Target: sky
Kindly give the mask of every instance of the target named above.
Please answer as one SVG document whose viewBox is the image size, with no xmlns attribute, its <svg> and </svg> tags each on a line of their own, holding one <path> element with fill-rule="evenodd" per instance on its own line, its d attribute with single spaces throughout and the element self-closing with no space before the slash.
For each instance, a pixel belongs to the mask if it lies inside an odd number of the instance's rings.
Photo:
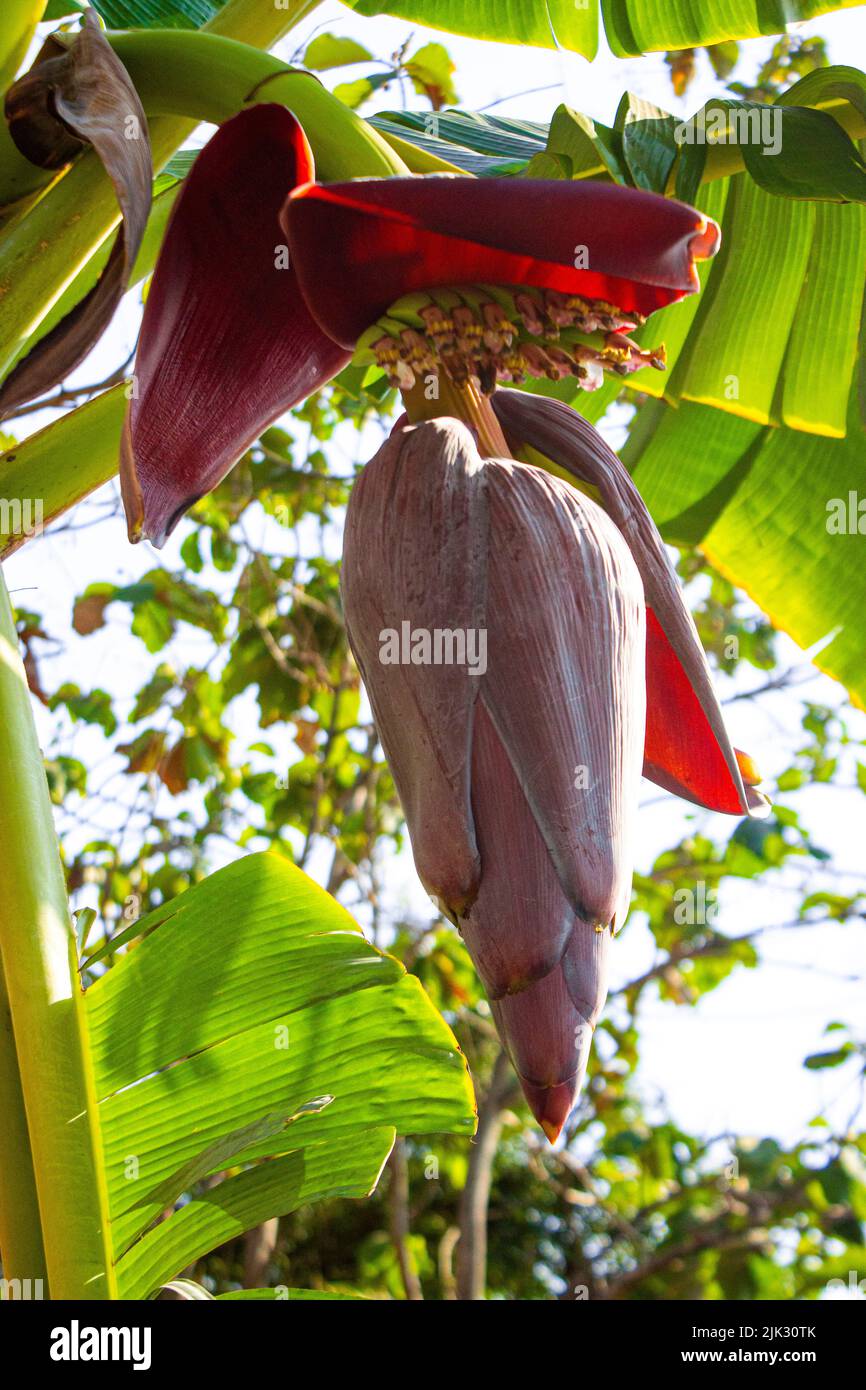
<svg viewBox="0 0 866 1390">
<path fill-rule="evenodd" d="M 776 925 L 764 948 L 766 962 L 757 971 L 739 970 L 694 1009 L 651 1001 L 648 991 L 643 1008 L 641 1082 L 649 1098 L 661 1097 L 683 1127 L 709 1135 L 768 1134 L 794 1141 L 818 1111 L 843 1128 L 853 1117 L 858 1095 L 851 1068 L 825 1072 L 804 1072 L 802 1058 L 823 1048 L 822 1026 L 832 1018 L 862 1026 L 865 926 L 784 930 L 801 896 L 792 877 L 788 887 L 767 877 L 760 885 L 730 883 L 721 894 L 718 926 L 727 934 Z M 281 56 L 297 61 L 312 34 L 327 31 L 357 38 L 384 59 L 413 33 L 413 48 L 428 40 L 445 42 L 457 65 L 457 91 L 463 107 L 546 121 L 561 101 L 610 124 L 623 91 L 629 89 L 678 114 L 689 115 L 720 88 L 704 56 L 685 99 L 674 98 L 662 55 L 616 60 L 604 46 L 592 65 L 575 54 L 494 44 L 439 34 L 399 20 L 359 18 L 340 4 L 326 4 L 277 48 Z M 122 520 L 116 515 L 96 528 L 50 533 L 20 550 L 4 567 L 15 602 L 45 613 L 49 630 L 67 630 L 73 598 L 94 580 L 130 583 L 159 561 L 149 546 L 128 547 Z M 85 688 L 105 685 L 126 708 L 153 663 L 119 617 L 87 640 L 73 636 L 63 655 L 46 658 L 47 681 L 76 680 Z M 841 892 L 866 880 L 862 793 L 817 786 L 791 796 L 817 843 L 828 846 L 848 878 L 831 881 Z M 802 741 L 797 723 L 798 704 L 783 692 L 737 701 L 726 708 L 733 744 L 755 754 L 770 783 Z M 722 836 L 731 832 L 728 818 L 708 817 L 644 784 L 646 806 L 640 820 L 638 865 L 647 869 L 655 854 L 698 825 Z M 134 342 L 140 312 L 137 294 L 127 298 L 104 340 L 71 380 L 98 381 L 126 357 Z M 831 60 L 866 67 L 865 11 L 856 9 L 797 27 L 828 39 Z M 387 894 L 394 911 L 425 921 L 432 911 L 406 852 L 387 866 Z M 651 937 L 643 923 L 631 922 L 615 945 L 611 988 L 639 975 L 654 960 Z M 814 672 L 798 693 L 833 706 L 845 704 L 842 688 Z M 103 749 L 89 730 L 64 730 L 65 748 L 87 761 Z M 747 43 L 738 76 L 751 77 L 769 48 L 768 39 Z M 718 682 L 723 699 L 763 683 L 759 671 Z M 110 485 L 80 510 L 75 523 L 110 510 L 116 491 Z M 240 744 L 256 739 L 252 701 L 234 711 Z M 357 441 L 337 441 L 334 470 L 350 472 Z M 364 106 L 363 115 L 401 105 L 396 86 Z M 779 648 L 782 661 L 809 672 L 804 656 L 784 637 Z M 170 567 L 179 562 L 182 527 L 160 557 Z M 866 739 L 866 716 L 847 712 L 851 733 Z M 27 417 L 27 433 L 55 417 L 43 411 Z M 187 628 L 182 637 L 185 659 L 191 659 L 197 638 Z M 358 75 L 355 69 L 326 74 L 329 84 Z M 613 444 L 621 443 L 622 429 L 606 426 Z M 43 713 L 40 732 L 47 740 L 51 727 Z M 292 757 L 287 731 L 280 756 Z M 854 783 L 853 759 L 849 759 L 847 782 Z M 811 887 L 825 886 L 815 873 Z"/>
</svg>

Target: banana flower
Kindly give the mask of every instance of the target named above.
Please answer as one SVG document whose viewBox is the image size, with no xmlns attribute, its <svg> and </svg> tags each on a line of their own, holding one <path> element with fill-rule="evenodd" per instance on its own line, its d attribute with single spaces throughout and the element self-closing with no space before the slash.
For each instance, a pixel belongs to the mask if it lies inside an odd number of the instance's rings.
<svg viewBox="0 0 866 1390">
<path fill-rule="evenodd" d="M 130 532 L 162 542 L 189 506 L 218 483 L 268 423 L 337 374 L 358 348 L 408 394 L 426 376 L 490 398 L 491 436 L 449 416 L 399 425 L 355 483 L 348 508 L 342 582 L 347 629 L 403 806 L 419 876 L 466 940 L 530 1107 L 550 1139 L 556 1139 L 578 1094 L 605 991 L 610 942 L 629 908 L 635 818 L 641 773 L 696 804 L 738 816 L 765 812 L 752 761 L 731 747 L 699 640 L 664 545 L 628 474 L 591 425 L 559 401 L 500 387 L 528 375 L 571 376 L 591 390 L 609 373 L 664 366 L 663 349 L 644 349 L 629 336 L 654 310 L 698 288 L 695 261 L 715 253 L 719 230 L 698 212 L 668 199 L 595 182 L 407 177 L 319 186 L 303 130 L 283 107 L 259 104 L 225 124 L 197 159 L 174 211 L 146 306 L 123 447 L 122 481 Z M 571 476 L 575 483 L 512 456 L 526 450 Z M 483 659 L 466 661 L 468 642 Z"/>
</svg>

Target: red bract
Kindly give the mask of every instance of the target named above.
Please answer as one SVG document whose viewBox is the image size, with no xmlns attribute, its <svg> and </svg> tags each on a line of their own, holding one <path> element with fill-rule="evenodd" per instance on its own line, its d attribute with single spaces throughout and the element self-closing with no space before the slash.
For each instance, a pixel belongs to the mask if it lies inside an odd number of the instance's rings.
<svg viewBox="0 0 866 1390">
<path fill-rule="evenodd" d="M 625 311 L 649 312 L 697 288 L 694 260 L 714 253 L 719 229 L 692 208 L 653 195 L 591 182 L 423 177 L 368 179 L 323 187 L 313 183 L 313 159 L 301 126 L 284 107 L 263 103 L 221 125 L 186 179 L 164 241 L 145 310 L 122 458 L 123 489 L 131 538 L 146 534 L 159 545 L 189 505 L 216 486 L 264 427 L 339 372 L 358 336 L 393 302 L 419 288 L 495 283 L 540 287 L 611 301 Z"/>
<path fill-rule="evenodd" d="M 623 534 L 641 574 L 647 602 L 647 718 L 644 773 L 661 786 L 707 808 L 733 814 L 764 813 L 767 800 L 744 779 L 736 752 L 730 744 L 703 649 L 664 543 L 638 491 L 621 462 L 590 423 L 565 403 L 503 389 L 493 395 L 492 406 L 512 446 L 530 445 L 580 480 L 597 487 L 603 506 Z"/>
<path fill-rule="evenodd" d="M 182 514 L 199 498 L 214 488 L 270 421 L 312 393 L 343 368 L 350 356 L 321 331 L 310 315 L 288 258 L 278 218 L 288 188 L 313 176 L 312 155 L 300 125 L 283 107 L 256 106 L 225 124 L 198 157 L 184 185 L 168 228 L 145 308 L 122 456 L 121 479 L 131 540 L 144 533 L 160 545 Z"/>
<path fill-rule="evenodd" d="M 700 288 L 694 262 L 715 254 L 719 228 L 694 209 L 656 195 L 590 181 L 556 181 L 525 179 L 466 179 L 455 175 L 301 186 L 291 194 L 281 219 L 291 244 L 303 292 L 316 319 L 329 335 L 348 348 L 392 304 L 407 293 L 439 286 L 487 283 L 551 289 L 612 303 L 627 312 L 650 313 Z"/>
</svg>

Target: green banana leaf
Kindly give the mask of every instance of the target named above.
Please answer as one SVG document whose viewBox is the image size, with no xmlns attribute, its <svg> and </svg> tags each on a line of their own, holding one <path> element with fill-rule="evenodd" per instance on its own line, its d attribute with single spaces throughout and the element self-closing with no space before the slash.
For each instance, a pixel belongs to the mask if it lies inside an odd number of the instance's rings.
<svg viewBox="0 0 866 1390">
<path fill-rule="evenodd" d="M 206 1252 L 266 1220 L 328 1197 L 365 1197 L 374 1187 L 397 1134 L 473 1133 L 475 1119 L 471 1082 L 456 1041 L 420 987 L 395 959 L 369 945 L 347 913 L 306 875 L 274 853 L 240 859 L 137 922 L 84 961 L 83 1030 L 89 1057 L 117 1297 L 146 1298 Z"/>
<path fill-rule="evenodd" d="M 91 0 L 92 5 L 99 13 L 108 27 L 117 29 L 136 28 L 198 28 L 212 20 L 224 6 L 227 0 Z M 62 4 L 68 4 L 69 0 L 57 0 Z"/>
<path fill-rule="evenodd" d="M 676 544 L 700 545 L 712 562 L 805 650 L 822 644 L 814 659 L 817 666 L 846 685 L 856 703 L 866 707 L 866 570 L 861 562 L 866 516 L 859 513 L 860 497 L 866 497 L 866 436 L 859 418 L 857 382 L 850 392 L 848 436 L 836 440 L 783 428 L 769 428 L 695 404 L 683 403 L 677 410 L 653 401 L 640 411 L 622 455 L 667 541 Z"/>
<path fill-rule="evenodd" d="M 70 17 L 76 17 L 82 13 L 86 7 L 86 0 L 48 0 L 43 17 L 44 21 L 58 21 Z"/>
<path fill-rule="evenodd" d="M 866 261 L 866 209 L 861 205 L 781 201 L 741 176 L 702 189 L 701 208 L 722 223 L 723 247 L 715 262 L 701 269 L 705 290 L 699 298 L 667 308 L 640 332 L 642 339 L 666 343 L 669 369 L 662 380 L 650 380 L 646 370 L 636 373 L 631 386 L 671 402 L 695 401 L 760 424 L 783 424 L 792 429 L 839 439 L 846 432 L 848 396 L 857 361 Z"/>
<path fill-rule="evenodd" d="M 712 44 L 729 39 L 740 39 L 784 32 L 788 23 L 809 19 L 831 11 L 853 7 L 859 0 L 754 0 L 728 0 L 724 3 L 696 3 L 692 0 L 545 0 L 510 0 L 506 5 L 500 0 L 344 0 L 356 13 L 367 16 L 388 15 L 476 38 L 550 48 L 561 47 L 575 51 L 592 60 L 598 49 L 599 9 L 603 17 L 605 33 L 613 53 L 619 57 Z"/>
<path fill-rule="evenodd" d="M 343 1292 L 333 1292 L 314 1290 L 285 1289 L 255 1289 L 234 1291 L 218 1295 L 215 1301 L 231 1300 L 287 1301 L 373 1301 L 363 1295 Z"/>
<path fill-rule="evenodd" d="M 0 22 L 0 91 L 5 90 L 16 74 L 25 56 L 36 26 L 42 18 L 46 0 L 4 0 L 3 13 Z"/>
<path fill-rule="evenodd" d="M 531 159 L 546 149 L 549 128 L 544 124 L 453 109 L 426 113 L 403 111 L 383 112 L 371 117 L 369 122 L 383 134 L 396 136 L 468 173 L 479 177 L 502 176 L 522 172 Z"/>
<path fill-rule="evenodd" d="M 45 19 L 56 20 L 77 16 L 90 4 L 100 15 L 107 27 L 114 29 L 151 28 L 176 28 L 197 29 L 212 21 L 227 4 L 229 0 L 49 0 L 45 13 Z"/>
<path fill-rule="evenodd" d="M 723 224 L 723 250 L 715 262 L 702 268 L 703 294 L 658 314 L 643 333 L 667 342 L 669 369 L 662 383 L 638 372 L 628 385 L 665 399 L 640 411 L 622 455 L 668 541 L 700 545 L 710 559 L 804 649 L 818 648 L 814 663 L 846 685 L 856 703 L 866 703 L 866 577 L 860 564 L 859 495 L 863 488 L 864 396 L 858 387 L 866 323 L 863 312 L 866 271 L 866 213 L 859 188 L 864 166 L 852 141 L 839 159 L 838 126 L 825 145 L 819 125 L 806 133 L 802 124 L 774 173 L 735 175 L 701 187 L 698 204 Z M 853 69 L 835 68 L 810 75 L 780 99 L 787 106 L 798 100 L 831 110 L 863 113 L 865 78 Z M 823 184 L 822 200 L 844 191 L 860 202 L 810 201 L 812 169 Z M 806 155 L 799 170 L 793 152 L 802 149 Z"/>
</svg>

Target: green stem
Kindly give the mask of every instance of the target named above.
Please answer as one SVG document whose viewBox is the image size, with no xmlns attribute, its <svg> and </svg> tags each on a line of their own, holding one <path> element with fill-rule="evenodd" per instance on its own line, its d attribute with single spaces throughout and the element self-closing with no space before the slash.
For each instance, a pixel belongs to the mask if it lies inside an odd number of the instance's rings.
<svg viewBox="0 0 866 1390">
<path fill-rule="evenodd" d="M 77 955 L 44 769 L 8 595 L 0 577 L 0 861 L 3 865 L 3 891 L 0 895 L 0 954 L 6 981 L 31 1143 L 51 1298 L 56 1299 L 104 1299 L 113 1292 L 104 1184 L 101 1179 L 96 1111 L 80 1021 L 82 995 L 78 978 Z"/>
<path fill-rule="evenodd" d="M 14 79 L 31 41 L 46 6 L 46 0 L 4 0 L 3 24 L 0 33 L 0 92 L 4 92 Z"/>
<path fill-rule="evenodd" d="M 0 963 L 0 1253 L 4 1279 L 30 1283 L 30 1295 L 39 1297 L 39 1280 L 43 1291 L 47 1293 L 48 1281 L 31 1149 L 10 1009 L 3 970 Z"/>
<path fill-rule="evenodd" d="M 121 432 L 127 401 L 124 385 L 118 385 L 52 423 L 0 457 L 0 496 L 6 501 L 0 538 L 0 559 L 7 557 L 29 539 L 29 534 L 20 524 L 22 516 L 32 519 L 35 514 L 34 503 L 41 508 L 42 525 L 46 525 L 117 474 Z"/>
<path fill-rule="evenodd" d="M 326 181 L 363 175 L 386 175 L 406 172 L 405 164 L 375 129 L 341 102 L 313 74 L 290 68 L 276 56 L 226 38 L 189 31 L 134 31 L 107 36 L 134 83 L 148 116 L 191 116 L 200 121 L 221 123 L 249 104 L 273 101 L 288 106 L 304 127 L 316 160 L 318 177 Z M 160 124 L 154 144 L 154 166 L 161 167 L 163 161 L 162 128 Z"/>
<path fill-rule="evenodd" d="M 480 455 L 487 458 L 508 458 L 512 455 L 489 399 L 472 382 L 457 386 L 443 369 L 437 377 L 438 390 L 434 398 L 428 398 L 424 383 L 418 380 L 411 389 L 403 390 L 401 394 L 409 422 L 416 423 L 447 416 L 462 420 L 473 430 Z"/>
</svg>

